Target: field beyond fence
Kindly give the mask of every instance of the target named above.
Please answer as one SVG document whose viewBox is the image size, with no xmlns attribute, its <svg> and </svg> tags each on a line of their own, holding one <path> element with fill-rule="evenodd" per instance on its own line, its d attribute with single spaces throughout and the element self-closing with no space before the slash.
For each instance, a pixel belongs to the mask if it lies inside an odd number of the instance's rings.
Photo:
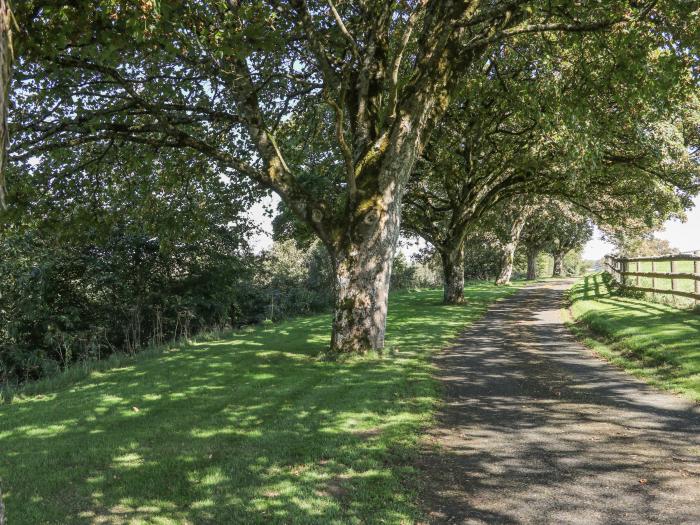
<svg viewBox="0 0 700 525">
<path fill-rule="evenodd" d="M 626 258 L 609 255 L 605 257 L 605 268 L 617 283 L 628 289 L 645 293 L 651 300 L 682 306 L 695 306 L 700 304 L 700 250 L 690 253 L 672 254 L 668 255 Z"/>
</svg>

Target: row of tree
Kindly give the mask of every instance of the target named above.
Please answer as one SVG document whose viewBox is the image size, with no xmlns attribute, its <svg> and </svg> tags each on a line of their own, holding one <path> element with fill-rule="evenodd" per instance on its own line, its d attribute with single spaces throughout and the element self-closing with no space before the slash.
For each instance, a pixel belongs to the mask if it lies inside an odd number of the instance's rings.
<svg viewBox="0 0 700 525">
<path fill-rule="evenodd" d="M 383 346 L 392 263 L 401 230 L 427 238 L 443 259 L 446 301 L 461 301 L 465 241 L 490 223 L 507 229 L 500 282 L 507 282 L 515 245 L 530 216 L 536 219 L 591 218 L 608 230 L 651 227 L 671 215 L 681 215 L 698 189 L 699 102 L 697 97 L 700 31 L 697 8 L 680 0 L 612 1 L 599 4 L 529 0 L 183 0 L 26 0 L 13 6 L 14 16 L 2 23 L 2 109 L 9 106 L 10 154 L 0 171 L 7 172 L 9 213 L 25 213 L 42 194 L 49 210 L 66 202 L 90 204 L 82 183 L 92 179 L 94 187 L 154 170 L 166 173 L 165 188 L 178 186 L 196 171 L 229 179 L 208 196 L 215 199 L 226 195 L 237 205 L 265 190 L 279 194 L 288 214 L 324 245 L 332 265 L 334 300 L 332 349 L 337 352 L 358 352 Z M 537 227 L 527 239 L 535 253 L 541 231 Z M 541 208 L 544 201 L 557 203 L 565 213 Z M 9 53 L 14 57 L 11 85 L 8 81 Z M 8 0 L 0 0 L 0 13 L 8 12 Z M 558 251 L 570 245 L 562 235 Z M 201 218 L 222 226 L 221 219 Z"/>
</svg>

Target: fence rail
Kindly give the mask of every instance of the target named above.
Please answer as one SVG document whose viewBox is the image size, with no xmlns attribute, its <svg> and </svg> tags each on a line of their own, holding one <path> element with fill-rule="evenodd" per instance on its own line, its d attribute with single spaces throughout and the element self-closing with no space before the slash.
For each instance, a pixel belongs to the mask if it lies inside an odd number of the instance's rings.
<svg viewBox="0 0 700 525">
<path fill-rule="evenodd" d="M 627 258 L 610 255 L 606 256 L 604 264 L 606 269 L 620 285 L 630 289 L 642 292 L 657 294 L 665 294 L 693 299 L 696 304 L 700 303 L 700 250 L 692 253 L 673 254 L 658 256 L 637 257 Z M 670 280 L 671 285 L 670 289 L 657 287 L 657 279 Z M 640 263 L 651 263 L 651 271 L 640 271 Z M 688 263 L 685 271 L 677 271 L 678 262 Z M 651 286 L 640 285 L 640 278 L 651 279 Z M 660 271 L 657 265 L 668 263 L 670 271 Z M 689 270 L 692 263 L 692 271 Z"/>
</svg>

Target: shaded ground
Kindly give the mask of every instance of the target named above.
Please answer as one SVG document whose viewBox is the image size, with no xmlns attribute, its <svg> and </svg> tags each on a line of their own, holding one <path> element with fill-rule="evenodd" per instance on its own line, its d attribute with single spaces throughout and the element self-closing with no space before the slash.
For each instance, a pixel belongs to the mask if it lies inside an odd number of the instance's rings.
<svg viewBox="0 0 700 525">
<path fill-rule="evenodd" d="M 391 294 L 387 355 L 361 357 L 335 362 L 316 358 L 329 342 L 329 315 L 314 316 L 238 332 L 152 355 L 139 355 L 117 366 L 55 388 L 55 381 L 33 387 L 33 394 L 0 406 L 0 481 L 9 525 L 175 524 L 317 524 L 414 523 L 417 519 L 414 460 L 421 430 L 427 425 L 438 395 L 427 356 L 448 344 L 462 328 L 480 317 L 491 302 L 513 292 L 485 283 L 473 283 L 466 288 L 467 306 L 443 306 L 441 289 Z"/>
<path fill-rule="evenodd" d="M 431 523 L 579 523 L 583 524 L 646 523 L 700 523 L 700 411 L 697 405 L 676 396 L 662 393 L 593 356 L 592 352 L 576 342 L 562 323 L 559 310 L 569 282 L 552 282 L 528 288 L 493 306 L 484 318 L 472 325 L 453 346 L 435 359 L 444 388 L 445 403 L 419 464 L 424 473 L 423 503 Z"/>
</svg>

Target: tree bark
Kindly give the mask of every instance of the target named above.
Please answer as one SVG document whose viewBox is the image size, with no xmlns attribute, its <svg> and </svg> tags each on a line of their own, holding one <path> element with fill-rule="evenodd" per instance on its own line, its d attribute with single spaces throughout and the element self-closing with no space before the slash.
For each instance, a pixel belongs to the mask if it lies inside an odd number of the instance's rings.
<svg viewBox="0 0 700 525">
<path fill-rule="evenodd" d="M 505 285 L 509 284 L 512 275 L 515 251 L 522 231 L 530 213 L 530 207 L 524 207 L 516 217 L 511 226 L 509 241 L 503 245 L 501 263 L 501 271 L 496 281 L 495 285 Z"/>
<path fill-rule="evenodd" d="M 464 255 L 463 246 L 461 243 L 458 248 L 454 248 L 440 252 L 443 269 L 443 290 L 444 288 L 443 301 L 446 304 L 464 304 Z"/>
<path fill-rule="evenodd" d="M 373 195 L 359 203 L 343 235 L 343 240 L 338 246 L 330 248 L 335 270 L 335 292 L 331 350 L 336 353 L 362 353 L 372 349 L 383 349 L 384 342 L 389 290 L 392 265 L 400 229 L 401 200 L 406 178 L 413 162 L 412 156 L 404 154 L 403 161 L 410 164 L 405 167 L 398 155 L 385 168 L 390 171 L 398 169 L 406 171 L 392 178 L 396 183 L 381 196 Z"/>
<path fill-rule="evenodd" d="M 351 196 L 351 210 L 345 218 L 345 228 L 337 235 L 337 241 L 328 246 L 335 264 L 336 283 L 331 351 L 337 353 L 361 353 L 371 349 L 383 349 L 391 269 L 400 231 L 401 205 L 408 179 L 416 159 L 423 149 L 427 135 L 428 122 L 444 113 L 447 97 L 440 98 L 436 92 L 428 92 L 415 99 L 397 120 L 386 140 L 378 143 L 374 154 L 369 156 L 361 176 L 355 181 L 356 189 Z M 434 90 L 440 92 L 439 85 Z"/>
<path fill-rule="evenodd" d="M 507 243 L 503 248 L 501 262 L 501 270 L 495 284 L 500 286 L 510 284 L 513 268 L 515 245 L 512 243 Z"/>
<path fill-rule="evenodd" d="M 388 296 L 391 271 L 391 262 L 385 251 L 368 252 L 359 246 L 355 246 L 345 258 L 336 264 L 335 273 L 335 294 L 331 349 L 338 353 L 362 353 L 372 349 L 382 349 L 384 345 L 385 328 L 388 305 Z"/>
<path fill-rule="evenodd" d="M 9 96 L 9 92 L 13 58 L 12 51 L 12 36 L 13 20 L 9 5 L 7 0 L 0 0 L 0 210 L 5 209 L 5 174 L 7 167 L 7 149 L 9 142 L 9 135 L 7 123 L 8 118 Z"/>
<path fill-rule="evenodd" d="M 553 268 L 553 277 L 563 277 L 563 261 L 565 254 L 562 252 L 557 252 L 553 254 L 554 261 Z"/>
<path fill-rule="evenodd" d="M 527 280 L 533 280 L 537 278 L 537 252 L 529 249 L 527 256 L 528 257 L 527 264 Z"/>
</svg>

